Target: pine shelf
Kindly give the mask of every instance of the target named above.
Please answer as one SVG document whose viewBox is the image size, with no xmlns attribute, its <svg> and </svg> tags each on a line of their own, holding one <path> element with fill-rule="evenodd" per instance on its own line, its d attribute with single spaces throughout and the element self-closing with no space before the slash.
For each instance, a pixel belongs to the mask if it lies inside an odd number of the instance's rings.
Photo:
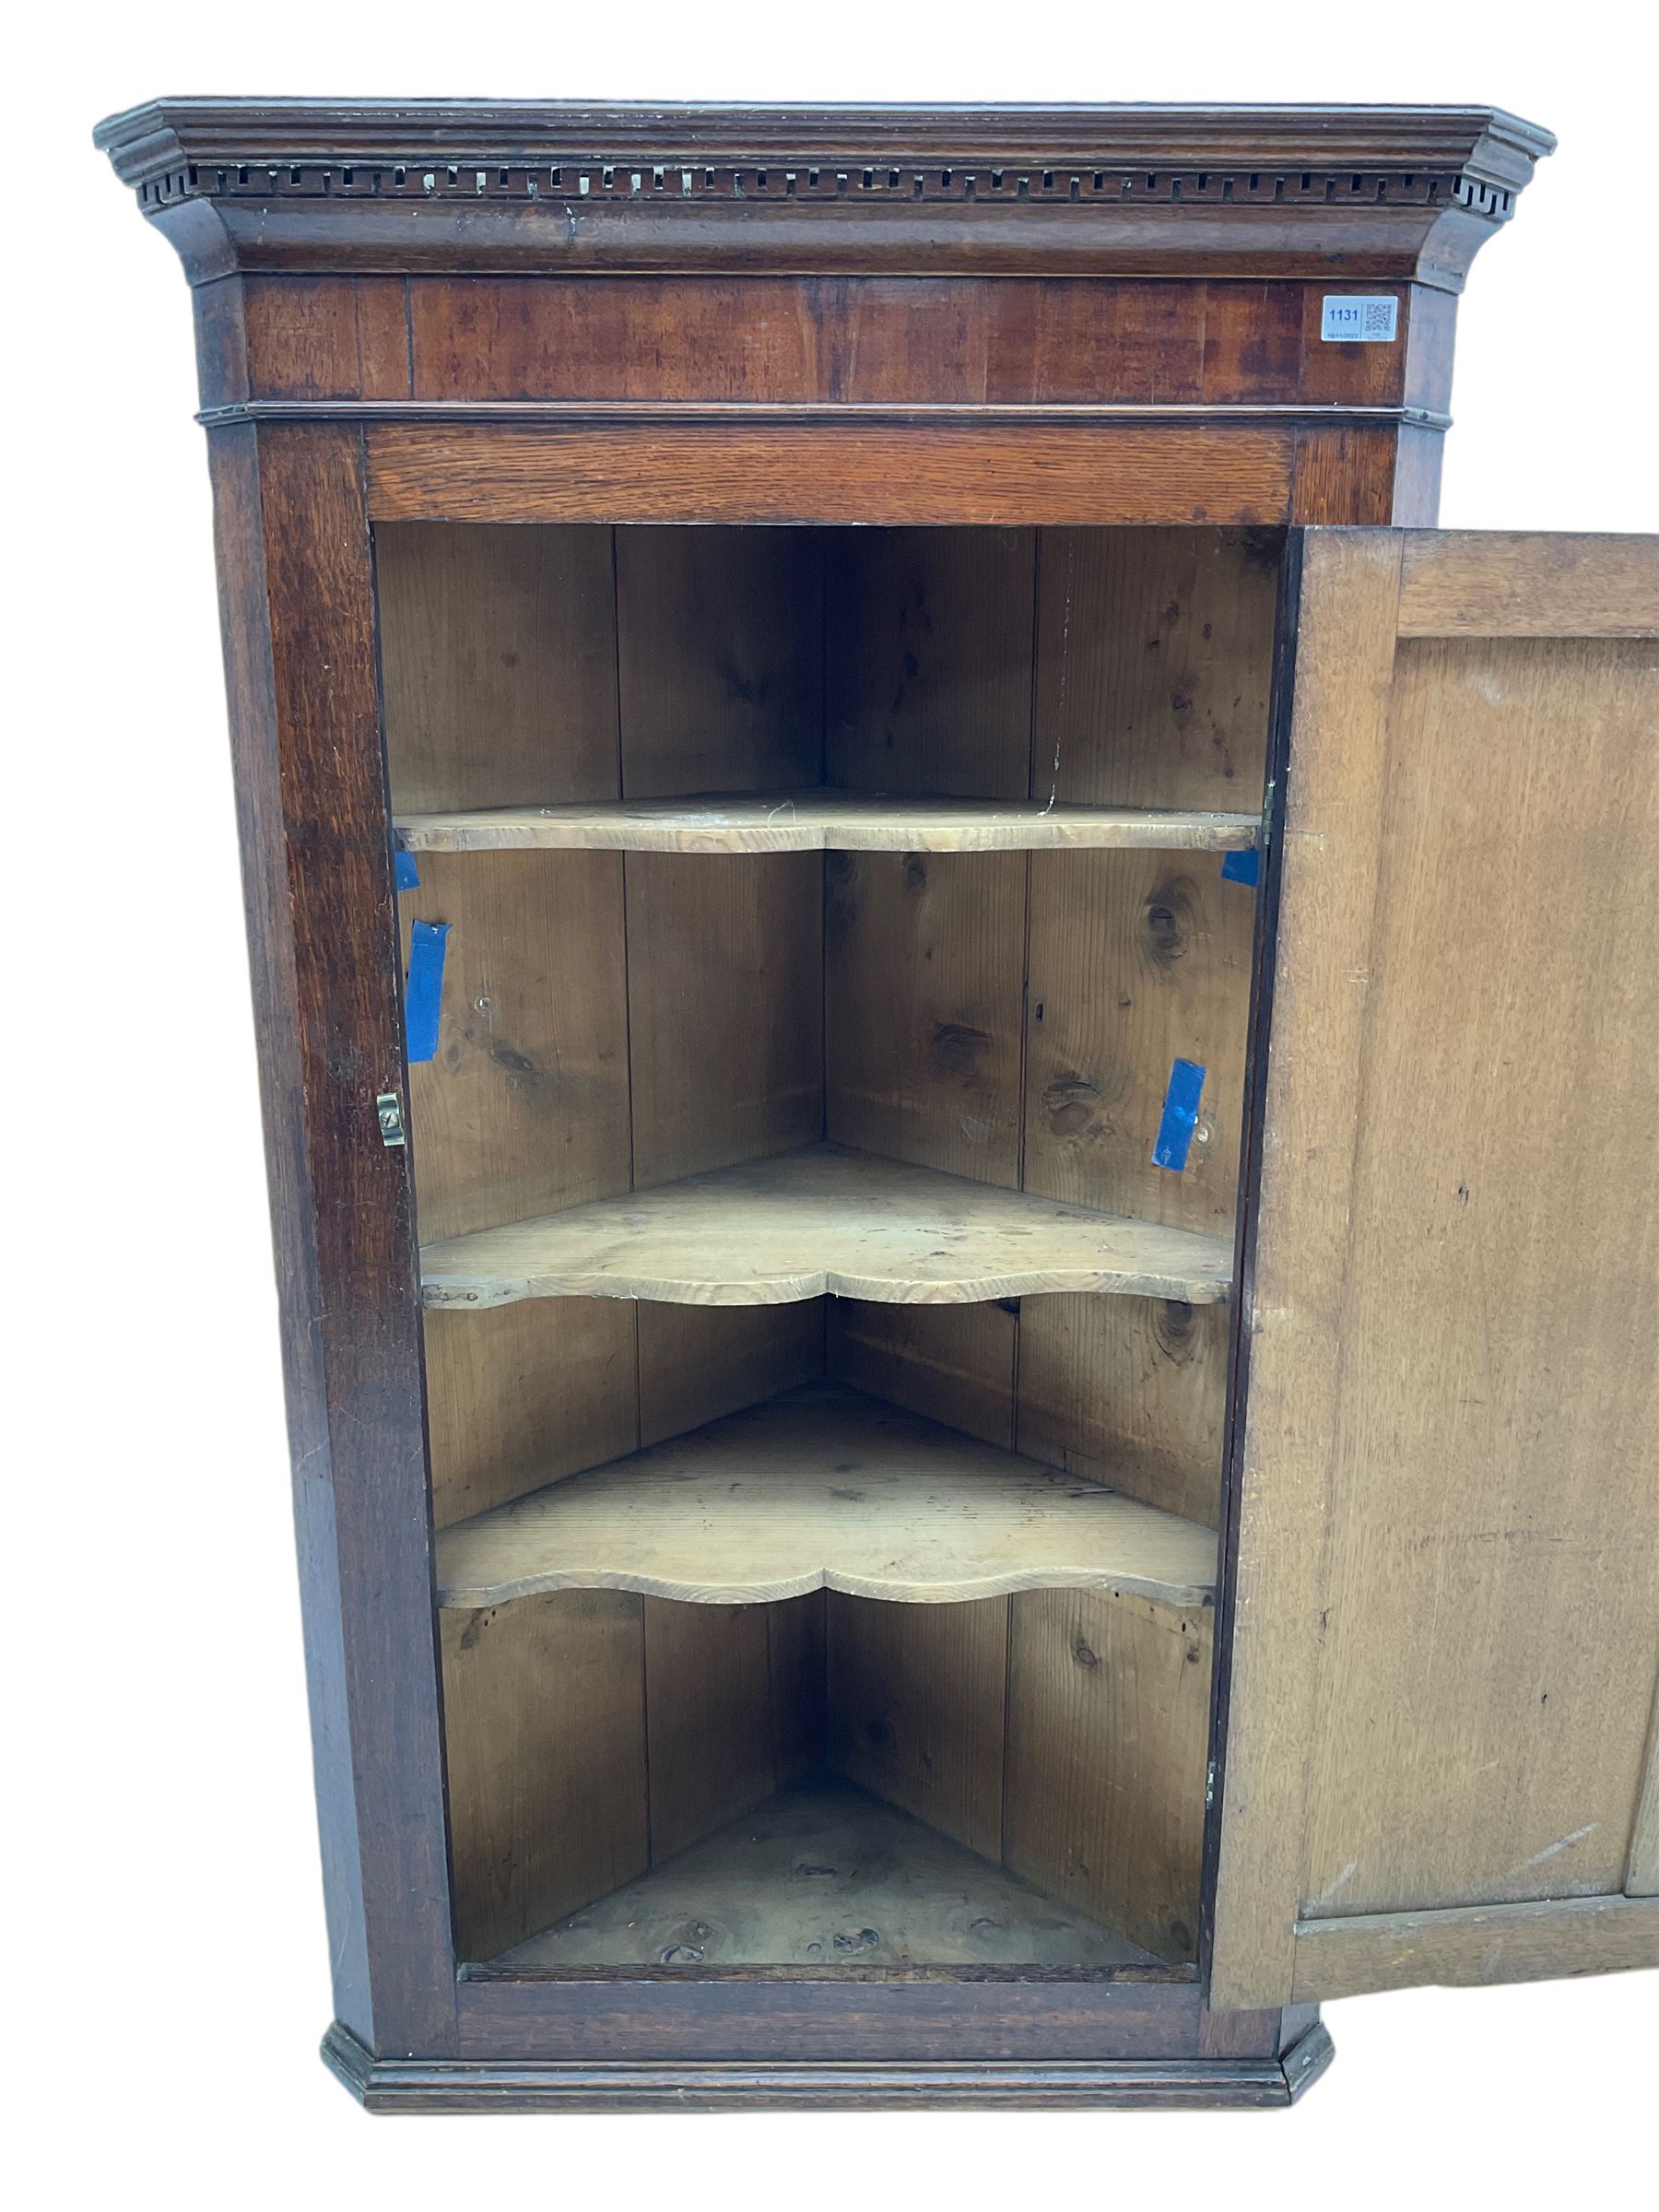
<svg viewBox="0 0 1659 2212">
<path fill-rule="evenodd" d="M 811 789 L 772 794 L 699 794 L 647 800 L 400 815 L 395 821 L 397 842 L 409 853 L 453 853 L 531 849 L 594 849 L 696 853 L 778 853 L 802 851 L 938 852 L 1127 848 L 1218 851 L 1246 849 L 1256 843 L 1260 824 L 1257 815 L 977 798 L 890 796 Z"/>
<path fill-rule="evenodd" d="M 448 1528 L 436 1539 L 440 1604 L 474 1610 L 533 1594 L 567 1589 L 621 1589 L 700 1604 L 761 1604 L 826 1588 L 872 1599 L 948 1603 L 1039 1588 L 1085 1588 L 1197 1608 L 1213 1602 L 1217 1541 L 1212 1530 L 836 1384 L 809 1384 Z"/>
<path fill-rule="evenodd" d="M 430 1244 L 421 1251 L 422 1299 L 431 1308 L 485 1308 L 538 1297 L 618 1297 L 696 1305 L 769 1305 L 833 1295 L 888 1303 L 966 1303 L 1049 1292 L 1142 1294 L 1195 1304 L 1223 1301 L 1230 1293 L 1233 1254 L 1230 1241 L 1030 1195 L 823 1144 Z"/>
</svg>

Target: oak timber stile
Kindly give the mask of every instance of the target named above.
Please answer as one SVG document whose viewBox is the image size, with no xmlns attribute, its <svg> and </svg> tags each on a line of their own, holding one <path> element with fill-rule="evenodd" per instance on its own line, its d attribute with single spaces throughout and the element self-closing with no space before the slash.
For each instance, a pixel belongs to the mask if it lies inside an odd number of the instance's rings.
<svg viewBox="0 0 1659 2212">
<path fill-rule="evenodd" d="M 1430 956 L 1455 931 L 1500 969 L 1512 938 L 1548 991 L 1574 973 L 1526 875 L 1558 833 L 1635 879 L 1652 548 L 1432 533 L 1458 290 L 1552 140 L 1492 109 L 722 109 L 175 100 L 112 119 L 98 137 L 186 265 L 211 455 L 283 1317 L 335 2002 L 326 2063 L 374 2110 L 821 2103 L 1288 2103 L 1329 2058 L 1316 2001 L 1355 1988 L 1643 1963 L 1653 1921 L 1654 1653 L 1641 1643 L 1653 1558 L 1630 1350 L 1646 1281 L 1633 1232 L 1615 1269 L 1578 1269 L 1571 1343 L 1606 1391 L 1556 1447 L 1605 1601 L 1631 1651 L 1602 1727 L 1519 1535 L 1493 1558 L 1472 1476 L 1453 1701 L 1534 1605 L 1557 1710 L 1535 1734 L 1453 1712 L 1447 1735 L 1527 1771 L 1541 1875 L 1503 1878 L 1464 1798 L 1425 1861 L 1422 1744 L 1383 1741 L 1370 1794 L 1339 1750 L 1367 1610 L 1417 1604 L 1344 1441 L 1372 1418 L 1344 1266 L 1391 1246 L 1366 1020 L 1409 1044 L 1397 981 L 1352 989 L 1372 942 L 1450 1021 L 1458 1001 Z M 1589 1018 L 1548 1012 L 1618 1090 L 1647 961 Z M 1501 1162 L 1484 1163 L 1467 1209 L 1424 1233 L 1504 1232 Z M 1572 717 L 1592 776 L 1571 791 L 1542 744 L 1549 714 Z M 1424 1075 L 1452 1129 L 1477 1125 L 1467 1077 L 1440 1057 Z M 1510 710 L 1543 763 L 1524 800 L 1496 766 Z M 1398 853 L 1466 875 L 1430 913 Z M 1530 1135 L 1535 1179 L 1564 1175 L 1547 1118 Z M 1518 1430 L 1503 1432 L 1519 1491 L 1546 1495 Z M 1445 770 L 1468 726 L 1489 740 L 1459 785 Z M 1352 343 L 1329 311 L 1365 301 L 1375 330 Z"/>
</svg>

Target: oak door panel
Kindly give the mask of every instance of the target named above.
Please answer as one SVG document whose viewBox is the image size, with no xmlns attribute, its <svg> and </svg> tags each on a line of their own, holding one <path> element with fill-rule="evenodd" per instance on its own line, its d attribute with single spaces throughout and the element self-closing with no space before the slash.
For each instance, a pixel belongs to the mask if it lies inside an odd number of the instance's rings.
<svg viewBox="0 0 1659 2212">
<path fill-rule="evenodd" d="M 1227 1749 L 1211 1965 L 1216 2003 L 1250 2007 L 1416 1982 L 1524 1978 L 1659 1962 L 1659 1904 L 1640 1901 L 1659 1618 L 1659 1204 L 1651 1116 L 1653 1046 L 1659 1016 L 1659 542 L 1312 531 L 1303 547 L 1274 1007 L 1255 1219 Z M 1635 1871 L 1632 1909 L 1591 1914 L 1583 1901 L 1622 1896 Z M 1549 628 L 1547 578 L 1571 576 Z"/>
</svg>

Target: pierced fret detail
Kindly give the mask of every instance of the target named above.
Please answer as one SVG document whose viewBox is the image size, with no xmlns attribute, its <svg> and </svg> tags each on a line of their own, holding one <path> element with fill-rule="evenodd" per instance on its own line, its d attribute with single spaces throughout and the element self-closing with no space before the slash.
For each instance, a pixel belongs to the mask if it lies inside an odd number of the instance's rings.
<svg viewBox="0 0 1659 2212">
<path fill-rule="evenodd" d="M 785 159 L 743 164 L 691 165 L 666 152 L 659 159 L 534 165 L 465 157 L 436 164 L 414 155 L 406 159 L 180 167 L 141 183 L 136 196 L 150 213 L 191 198 L 375 198 L 418 202 L 476 200 L 586 202 L 589 206 L 623 203 L 827 204 L 885 200 L 1018 206 L 1022 204 L 1260 206 L 1458 205 L 1496 222 L 1509 219 L 1515 194 L 1467 171 L 1133 171 L 1120 168 L 1041 168 L 979 162 L 969 168 L 902 165 L 875 159 L 830 165 Z"/>
</svg>

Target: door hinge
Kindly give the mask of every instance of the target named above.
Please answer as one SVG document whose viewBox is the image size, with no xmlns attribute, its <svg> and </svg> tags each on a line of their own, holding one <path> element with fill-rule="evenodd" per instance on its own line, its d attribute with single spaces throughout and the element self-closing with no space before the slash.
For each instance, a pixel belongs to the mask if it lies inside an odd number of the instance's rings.
<svg viewBox="0 0 1659 2212">
<path fill-rule="evenodd" d="M 1265 785 L 1259 839 L 1260 849 L 1265 850 L 1271 843 L 1277 788 L 1277 779 L 1269 779 Z"/>
<path fill-rule="evenodd" d="M 1206 1768 L 1206 1783 L 1205 1803 L 1206 1810 L 1214 1805 L 1217 1779 L 1217 1763 L 1211 1759 Z"/>
<path fill-rule="evenodd" d="M 402 1105 L 399 1096 L 394 1091 L 378 1094 L 376 1100 L 379 1127 L 382 1144 L 388 1147 L 405 1147 L 406 1141 Z"/>
</svg>

